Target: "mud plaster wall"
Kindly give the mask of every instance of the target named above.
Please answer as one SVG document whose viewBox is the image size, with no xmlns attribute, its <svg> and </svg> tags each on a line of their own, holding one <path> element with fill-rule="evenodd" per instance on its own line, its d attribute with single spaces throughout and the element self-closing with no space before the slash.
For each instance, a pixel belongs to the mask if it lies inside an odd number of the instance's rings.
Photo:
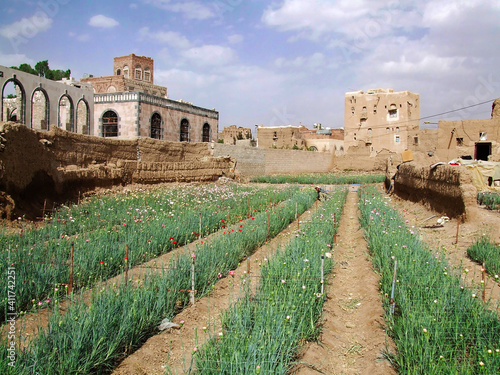
<svg viewBox="0 0 500 375">
<path fill-rule="evenodd" d="M 210 149 L 213 145 L 213 152 L 214 156 L 224 156 L 234 158 L 236 162 L 236 172 L 242 176 L 247 177 L 270 174 L 288 174 L 318 172 L 326 172 L 332 169 L 333 154 L 328 153 L 293 150 L 267 149 L 253 147 L 228 145 L 215 143 L 217 144 L 210 145 Z"/>
<path fill-rule="evenodd" d="M 410 162 L 401 165 L 395 179 L 394 186 L 394 193 L 401 198 L 424 204 L 435 211 L 446 215 L 450 217 L 456 217 L 462 215 L 466 218 L 471 208 L 477 207 L 477 190 L 472 184 L 471 176 L 465 167 L 445 165 L 440 165 L 431 170 L 429 166 L 423 166 Z"/>
<path fill-rule="evenodd" d="M 33 201 L 43 202 L 47 199 L 54 202 L 61 202 L 98 187 L 108 187 L 133 183 L 153 184 L 167 182 L 200 182 L 213 181 L 222 176 L 231 177 L 234 163 L 230 158 L 213 158 L 205 143 L 168 142 L 144 138 L 129 140 L 110 139 L 73 133 L 53 127 L 47 132 L 32 130 L 14 123 L 0 124 L 1 145 L 0 160 L 0 190 L 11 196 L 19 207 L 32 205 Z"/>
</svg>

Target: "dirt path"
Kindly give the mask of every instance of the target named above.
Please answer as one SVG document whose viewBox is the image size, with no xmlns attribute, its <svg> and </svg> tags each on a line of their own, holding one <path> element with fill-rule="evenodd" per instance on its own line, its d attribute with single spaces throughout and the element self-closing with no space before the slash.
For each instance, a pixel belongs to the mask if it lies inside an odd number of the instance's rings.
<svg viewBox="0 0 500 375">
<path fill-rule="evenodd" d="M 181 374 L 188 373 L 191 364 L 193 349 L 201 346 L 212 336 L 217 336 L 221 329 L 220 314 L 230 307 L 230 303 L 235 301 L 240 293 L 242 282 L 249 282 L 255 288 L 260 272 L 259 264 L 270 258 L 279 246 L 290 240 L 298 227 L 297 220 L 284 231 L 264 246 L 258 249 L 250 258 L 250 277 L 246 273 L 248 265 L 245 261 L 236 269 L 234 277 L 228 277 L 217 282 L 213 292 L 197 301 L 195 305 L 185 309 L 174 318 L 173 322 L 180 324 L 184 322 L 180 330 L 169 329 L 151 338 L 140 348 L 124 360 L 114 371 L 113 375 L 150 375 L 165 374 L 168 368 L 172 374 Z M 313 207 L 300 216 L 298 221 L 308 221 L 316 206 Z"/>
<path fill-rule="evenodd" d="M 323 322 L 323 330 L 318 343 L 310 343 L 304 350 L 294 373 L 299 375 L 328 374 L 379 374 L 388 375 L 396 373 L 388 361 L 381 359 L 382 352 L 387 346 L 394 347 L 391 339 L 385 334 L 382 303 L 379 293 L 379 277 L 374 273 L 368 254 L 367 244 L 363 237 L 363 232 L 358 221 L 357 192 L 349 192 L 340 223 L 339 231 L 340 237 L 334 252 L 335 266 L 327 284 L 327 293 L 328 299 L 324 306 Z"/>
</svg>

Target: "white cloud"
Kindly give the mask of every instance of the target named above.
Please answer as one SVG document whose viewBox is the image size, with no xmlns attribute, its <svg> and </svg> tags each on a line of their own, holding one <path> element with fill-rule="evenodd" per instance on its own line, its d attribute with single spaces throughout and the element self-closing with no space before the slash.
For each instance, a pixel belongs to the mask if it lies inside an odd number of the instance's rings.
<svg viewBox="0 0 500 375">
<path fill-rule="evenodd" d="M 168 32 L 161 31 L 151 32 L 149 27 L 144 27 L 139 30 L 139 35 L 144 39 L 150 39 L 155 40 L 160 43 L 170 45 L 168 46 L 174 47 L 180 49 L 185 49 L 189 48 L 191 44 L 188 39 L 184 36 L 177 32 L 167 31 Z"/>
<path fill-rule="evenodd" d="M 119 25 L 119 22 L 112 18 L 111 18 L 101 14 L 91 17 L 88 24 L 93 27 L 102 28 L 111 28 L 115 27 Z"/>
<path fill-rule="evenodd" d="M 5 54 L 0 51 L 0 60 L 2 64 L 3 65 L 8 67 L 13 66 L 18 66 L 23 63 L 27 63 L 31 65 L 35 64 L 33 59 L 29 58 L 24 54 Z"/>
<path fill-rule="evenodd" d="M 160 0 L 143 0 L 144 3 L 152 5 L 156 7 L 170 12 L 179 13 L 183 14 L 186 18 L 191 19 L 195 19 L 202 20 L 214 17 L 216 16 L 210 6 L 207 5 L 200 1 L 182 1 Z"/>
<path fill-rule="evenodd" d="M 227 37 L 229 43 L 232 44 L 236 44 L 241 43 L 244 39 L 243 35 L 239 34 L 234 34 Z"/>
<path fill-rule="evenodd" d="M 180 53 L 183 58 L 189 62 L 199 65 L 220 66 L 229 64 L 235 61 L 237 58 L 236 54 L 234 50 L 228 47 L 216 45 L 204 45 L 200 47 L 195 47 L 185 50 Z"/>
<path fill-rule="evenodd" d="M 326 58 L 324 54 L 319 52 L 317 52 L 309 56 L 299 56 L 292 60 L 284 59 L 286 58 L 281 57 L 275 60 L 276 67 L 281 68 L 285 68 L 289 67 L 296 68 L 307 68 L 314 69 L 319 68 L 326 67 L 327 63 Z"/>
<path fill-rule="evenodd" d="M 28 18 L 23 18 L 20 20 L 4 26 L 0 28 L 0 35 L 6 38 L 11 39 L 22 38 L 26 38 L 26 39 L 35 37 L 38 33 L 43 32 L 51 28 L 53 21 L 52 19 L 48 17 L 46 13 L 42 11 L 37 11 L 34 15 Z"/>
</svg>

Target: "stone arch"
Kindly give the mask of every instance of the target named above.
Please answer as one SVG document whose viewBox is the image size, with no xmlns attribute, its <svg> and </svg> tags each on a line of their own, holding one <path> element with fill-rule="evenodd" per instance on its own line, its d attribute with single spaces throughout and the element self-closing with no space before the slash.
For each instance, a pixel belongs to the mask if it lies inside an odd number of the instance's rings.
<svg viewBox="0 0 500 375">
<path fill-rule="evenodd" d="M 31 120 L 30 124 L 31 128 L 39 130 L 48 130 L 49 121 L 50 105 L 49 97 L 47 92 L 41 87 L 37 87 L 33 92 L 31 98 Z"/>
<path fill-rule="evenodd" d="M 152 115 L 150 121 L 150 137 L 154 139 L 159 139 L 159 140 L 163 139 L 162 133 L 162 119 L 161 115 L 157 112 L 155 111 Z"/>
<path fill-rule="evenodd" d="M 211 128 L 209 124 L 207 123 L 206 122 L 203 126 L 202 131 L 202 142 L 210 142 L 211 136 Z"/>
<path fill-rule="evenodd" d="M 58 122 L 58 127 L 65 129 L 65 130 L 75 132 L 74 119 L 74 104 L 72 99 L 69 95 L 65 93 L 59 99 Z"/>
<path fill-rule="evenodd" d="M 100 120 L 102 127 L 101 131 L 103 137 L 117 137 L 119 134 L 119 119 L 118 115 L 116 111 L 112 109 L 106 109 L 102 114 Z"/>
<path fill-rule="evenodd" d="M 180 123 L 179 130 L 180 135 L 180 139 L 179 139 L 181 142 L 186 141 L 184 142 L 189 142 L 190 129 L 190 125 L 188 120 L 185 118 L 183 118 Z"/>
<path fill-rule="evenodd" d="M 77 114 L 76 121 L 76 127 L 75 131 L 82 133 L 80 134 L 85 134 L 90 135 L 90 111 L 88 101 L 84 98 L 82 98 L 78 101 L 76 110 Z"/>
<path fill-rule="evenodd" d="M 113 93 L 117 91 L 115 86 L 114 85 L 110 85 L 107 90 L 108 93 Z"/>
<path fill-rule="evenodd" d="M 24 87 L 18 79 L 14 77 L 7 80 L 4 84 L 2 88 L 2 102 L 1 121 L 7 121 L 11 120 L 11 116 L 15 113 L 16 117 L 14 121 L 25 123 L 26 96 Z M 10 99 L 5 97 L 5 89 L 12 81 L 16 94 L 15 98 Z"/>
</svg>

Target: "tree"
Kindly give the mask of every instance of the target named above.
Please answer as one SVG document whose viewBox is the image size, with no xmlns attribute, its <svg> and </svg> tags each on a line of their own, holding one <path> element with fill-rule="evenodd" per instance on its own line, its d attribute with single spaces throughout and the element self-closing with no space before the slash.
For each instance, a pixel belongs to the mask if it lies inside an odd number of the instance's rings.
<svg viewBox="0 0 500 375">
<path fill-rule="evenodd" d="M 24 63 L 20 64 L 19 67 L 12 66 L 11 68 L 19 70 L 28 73 L 44 77 L 48 79 L 55 80 L 60 80 L 63 78 L 70 78 L 71 73 L 71 69 L 63 70 L 51 70 L 49 66 L 48 60 L 38 61 L 33 70 L 30 64 Z"/>
</svg>

